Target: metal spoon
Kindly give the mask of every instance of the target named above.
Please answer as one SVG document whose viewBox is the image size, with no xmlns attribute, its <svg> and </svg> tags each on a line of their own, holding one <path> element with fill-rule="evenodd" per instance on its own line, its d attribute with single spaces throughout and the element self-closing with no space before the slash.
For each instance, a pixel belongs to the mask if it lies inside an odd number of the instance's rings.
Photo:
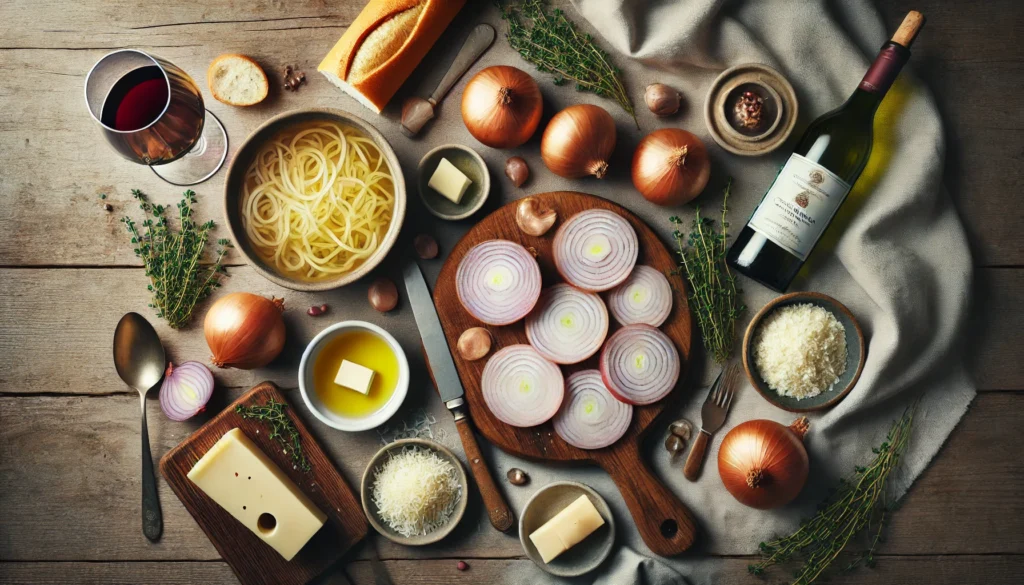
<svg viewBox="0 0 1024 585">
<path fill-rule="evenodd" d="M 149 442 L 146 418 L 146 395 L 162 378 L 166 362 L 164 349 L 156 332 L 149 322 L 137 313 L 129 312 L 121 318 L 115 331 L 113 346 L 114 361 L 117 372 L 124 382 L 138 391 L 141 399 L 142 423 L 142 531 L 149 540 L 156 541 L 162 533 L 162 517 L 157 494 L 155 477 Z"/>
<path fill-rule="evenodd" d="M 403 132 L 408 136 L 415 136 L 434 115 L 434 108 L 445 96 L 455 83 L 490 46 L 494 41 L 496 34 L 494 28 L 487 24 L 480 24 L 473 29 L 443 78 L 437 87 L 428 99 L 417 97 L 410 97 L 403 103 L 401 124 Z"/>
</svg>

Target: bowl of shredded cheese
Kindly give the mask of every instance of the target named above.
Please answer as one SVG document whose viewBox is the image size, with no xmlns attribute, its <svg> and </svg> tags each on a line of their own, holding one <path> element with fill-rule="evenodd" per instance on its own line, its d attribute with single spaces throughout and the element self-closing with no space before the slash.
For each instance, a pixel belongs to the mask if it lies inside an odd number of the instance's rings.
<svg viewBox="0 0 1024 585">
<path fill-rule="evenodd" d="M 364 512 L 372 527 L 386 538 L 402 545 L 417 546 L 438 542 L 450 533 L 463 517 L 467 506 L 468 479 L 460 461 L 451 451 L 438 443 L 424 439 L 402 439 L 389 444 L 378 451 L 368 464 L 361 481 L 361 496 Z"/>
<path fill-rule="evenodd" d="M 406 187 L 397 156 L 383 135 L 367 121 L 341 110 L 318 108 L 285 112 L 266 121 L 246 138 L 228 168 L 224 199 L 226 221 L 235 248 L 259 274 L 282 286 L 306 292 L 336 289 L 361 278 L 380 263 L 398 238 L 406 210 Z"/>
<path fill-rule="evenodd" d="M 743 343 L 743 364 L 750 382 L 765 399 L 782 409 L 794 412 L 809 412 L 830 408 L 847 396 L 857 383 L 865 362 L 866 354 L 863 332 L 850 310 L 834 298 L 815 292 L 796 292 L 777 297 L 756 314 L 747 328 Z"/>
</svg>

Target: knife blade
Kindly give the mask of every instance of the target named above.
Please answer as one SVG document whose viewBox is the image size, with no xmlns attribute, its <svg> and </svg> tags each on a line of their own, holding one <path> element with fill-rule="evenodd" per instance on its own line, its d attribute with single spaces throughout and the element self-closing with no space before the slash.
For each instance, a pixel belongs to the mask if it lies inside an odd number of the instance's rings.
<svg viewBox="0 0 1024 585">
<path fill-rule="evenodd" d="M 473 430 L 464 398 L 464 390 L 451 354 L 431 295 L 419 266 L 415 261 L 409 261 L 404 269 L 403 276 L 409 300 L 421 338 L 429 369 L 440 396 L 446 407 L 452 412 L 469 464 L 470 470 L 480 490 L 491 524 L 498 530 L 504 532 L 513 526 L 514 518 L 511 509 L 498 489 L 482 455 Z"/>
</svg>

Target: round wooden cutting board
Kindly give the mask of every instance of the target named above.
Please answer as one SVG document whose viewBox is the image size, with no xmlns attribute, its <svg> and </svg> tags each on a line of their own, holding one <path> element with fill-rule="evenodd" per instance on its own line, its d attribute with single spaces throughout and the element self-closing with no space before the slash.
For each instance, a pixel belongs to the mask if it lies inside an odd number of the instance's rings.
<svg viewBox="0 0 1024 585">
<path fill-rule="evenodd" d="M 470 248 L 486 240 L 507 239 L 535 251 L 546 287 L 563 281 L 554 267 L 552 247 L 555 232 L 564 220 L 581 211 L 593 209 L 610 210 L 625 218 L 635 230 L 640 241 L 638 264 L 646 264 L 666 273 L 676 268 L 674 256 L 643 221 L 621 206 L 601 198 L 576 192 L 552 192 L 534 195 L 558 213 L 558 221 L 548 233 L 537 238 L 520 232 L 515 222 L 516 201 L 501 207 L 474 226 L 455 246 L 441 270 L 433 294 L 438 314 L 463 385 L 471 417 L 482 436 L 505 451 L 522 457 L 552 461 L 588 461 L 596 463 L 609 473 L 622 494 L 643 539 L 654 553 L 665 556 L 678 554 L 690 547 L 696 536 L 696 525 L 690 512 L 674 494 L 663 485 L 640 456 L 640 441 L 669 401 L 680 398 L 680 389 L 686 376 L 691 346 L 692 325 L 683 280 L 679 278 L 669 278 L 677 292 L 672 312 L 661 328 L 673 341 L 682 359 L 683 373 L 677 386 L 668 397 L 654 404 L 636 407 L 630 428 L 618 442 L 604 449 L 582 450 L 568 444 L 555 433 L 550 423 L 528 428 L 511 427 L 494 417 L 484 402 L 480 384 L 482 372 L 489 356 L 473 362 L 462 359 L 456 348 L 459 335 L 468 328 L 482 325 L 460 305 L 456 291 L 455 275 L 459 263 Z M 528 343 L 523 321 L 506 326 L 486 326 L 495 340 L 493 351 L 510 345 Z M 566 376 L 578 370 L 598 368 L 598 359 L 596 355 L 580 364 L 562 367 Z M 619 327 L 612 319 L 611 332 Z"/>
</svg>

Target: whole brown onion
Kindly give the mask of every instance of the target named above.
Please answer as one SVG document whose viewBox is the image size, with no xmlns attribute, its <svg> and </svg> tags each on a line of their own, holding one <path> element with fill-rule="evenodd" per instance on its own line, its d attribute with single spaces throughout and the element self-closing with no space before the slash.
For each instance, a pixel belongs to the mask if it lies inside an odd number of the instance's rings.
<svg viewBox="0 0 1024 585">
<path fill-rule="evenodd" d="M 464 123 L 471 134 L 483 144 L 496 148 L 512 148 L 522 145 L 533 135 L 541 119 L 543 104 L 539 86 L 529 74 L 517 68 L 509 66 L 491 66 L 477 73 L 467 84 L 463 94 L 461 110 Z"/>
<path fill-rule="evenodd" d="M 637 147 L 632 162 L 632 177 L 635 188 L 649 201 L 664 206 L 682 205 L 697 197 L 704 189 L 710 176 L 710 160 L 703 142 L 694 134 L 678 128 L 663 128 L 648 134 Z"/>
<path fill-rule="evenodd" d="M 222 368 L 232 367 L 242 369 L 251 369 L 265 366 L 281 353 L 285 340 L 285 326 L 282 316 L 284 305 L 283 299 L 270 299 L 250 293 L 239 292 L 229 294 L 215 302 L 206 315 L 204 323 L 204 332 L 207 343 L 212 352 L 212 364 Z"/>
<path fill-rule="evenodd" d="M 544 131 L 541 144 L 541 152 L 544 163 L 553 173 L 566 178 L 580 178 L 590 175 L 603 179 L 608 167 L 608 161 L 614 149 L 616 141 L 616 129 L 614 120 L 608 112 L 599 106 L 587 104 L 579 104 L 564 109 L 553 117 Z"/>
<path fill-rule="evenodd" d="M 799 493 L 806 482 L 809 470 L 809 459 L 802 440 L 808 428 L 808 420 L 801 416 L 789 428 L 771 420 L 751 420 L 736 426 L 725 436 L 719 451 L 718 462 L 719 473 L 725 487 L 738 501 L 753 508 L 768 509 L 780 507 L 792 501 Z"/>
</svg>

